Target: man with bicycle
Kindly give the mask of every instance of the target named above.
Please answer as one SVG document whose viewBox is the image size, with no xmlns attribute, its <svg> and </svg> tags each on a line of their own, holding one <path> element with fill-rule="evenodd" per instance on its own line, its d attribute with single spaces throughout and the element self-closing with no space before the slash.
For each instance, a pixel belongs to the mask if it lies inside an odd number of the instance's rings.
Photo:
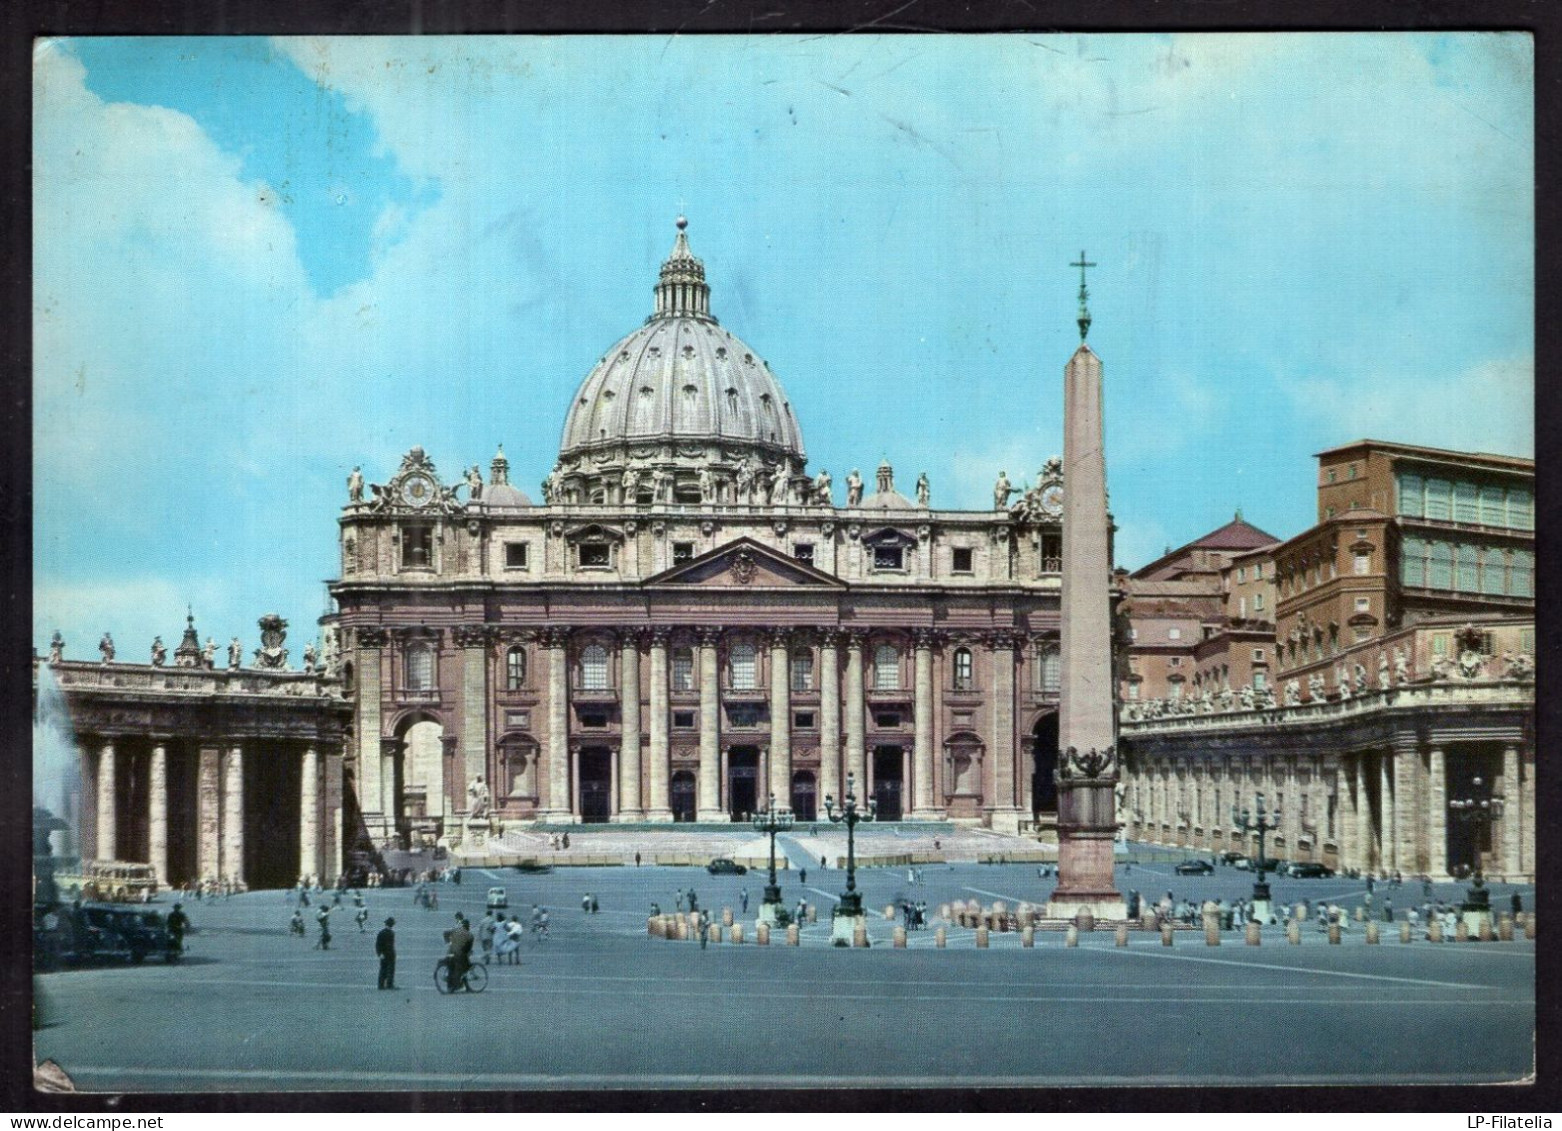
<svg viewBox="0 0 1562 1131">
<path fill-rule="evenodd" d="M 447 932 L 449 964 L 447 973 L 449 989 L 452 993 L 463 987 L 465 976 L 471 964 L 471 955 L 474 939 L 464 915 L 458 912 L 455 917 L 456 925 L 451 931 Z"/>
</svg>

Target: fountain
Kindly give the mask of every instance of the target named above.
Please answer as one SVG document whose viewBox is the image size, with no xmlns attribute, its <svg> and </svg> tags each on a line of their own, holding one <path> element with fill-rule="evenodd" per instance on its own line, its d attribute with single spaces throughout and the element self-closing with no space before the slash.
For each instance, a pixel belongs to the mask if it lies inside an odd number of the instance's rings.
<svg viewBox="0 0 1562 1131">
<path fill-rule="evenodd" d="M 53 878 L 56 871 L 75 870 L 80 854 L 80 760 L 65 700 L 50 664 L 40 662 L 36 667 L 36 688 L 33 729 L 33 822 L 35 903 L 50 905 L 58 901 Z"/>
</svg>

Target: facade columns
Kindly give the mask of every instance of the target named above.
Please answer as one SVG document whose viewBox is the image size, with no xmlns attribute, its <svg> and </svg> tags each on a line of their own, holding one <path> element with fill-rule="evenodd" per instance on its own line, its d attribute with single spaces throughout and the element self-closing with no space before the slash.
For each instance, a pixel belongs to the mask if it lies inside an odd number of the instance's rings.
<svg viewBox="0 0 1562 1131">
<path fill-rule="evenodd" d="M 820 651 L 820 750 L 821 780 L 819 786 L 819 797 L 827 796 L 838 797 L 842 795 L 840 768 L 841 764 L 839 660 L 838 655 L 839 633 L 832 629 L 822 633 Z"/>
<path fill-rule="evenodd" d="M 1359 751 L 1354 754 L 1355 836 L 1358 858 L 1356 865 L 1364 871 L 1373 869 L 1374 864 L 1374 834 L 1370 801 L 1367 785 L 1366 769 L 1367 753 Z"/>
<path fill-rule="evenodd" d="M 992 729 L 990 752 L 994 760 L 993 785 L 995 794 L 988 804 L 992 827 L 996 832 L 1017 833 L 1020 813 L 1015 800 L 1014 779 L 1015 737 L 1014 733 L 1015 665 L 1016 638 L 1008 632 L 998 632 L 992 638 L 993 689 L 992 694 Z"/>
<path fill-rule="evenodd" d="M 699 631 L 698 646 L 700 730 L 699 763 L 699 792 L 697 800 L 697 819 L 702 822 L 720 822 L 727 816 L 720 806 L 720 745 L 718 662 L 717 645 L 721 630 L 706 628 Z"/>
<path fill-rule="evenodd" d="M 858 788 L 867 789 L 865 766 L 865 718 L 864 655 L 865 634 L 859 631 L 850 631 L 847 638 L 846 707 L 846 767 L 849 775 L 854 775 Z"/>
<path fill-rule="evenodd" d="M 1433 745 L 1429 751 L 1429 772 L 1428 776 L 1429 792 L 1427 805 L 1429 849 L 1428 874 L 1437 880 L 1448 876 L 1447 845 L 1447 781 L 1445 753 L 1441 746 Z"/>
<path fill-rule="evenodd" d="M 639 822 L 644 815 L 641 792 L 641 721 L 640 638 L 637 632 L 623 632 L 620 637 L 622 746 L 617 762 L 618 771 L 617 820 L 621 822 Z"/>
<path fill-rule="evenodd" d="M 790 632 L 785 629 L 774 629 L 770 641 L 770 717 L 769 790 L 781 805 L 790 807 L 792 769 L 791 746 L 791 722 L 789 656 Z M 756 804 L 761 803 L 763 799 L 756 799 Z"/>
<path fill-rule="evenodd" d="M 1402 872 L 1415 873 L 1419 867 L 1417 848 L 1417 829 L 1420 814 L 1424 811 L 1419 805 L 1415 769 L 1417 754 L 1413 746 L 1396 746 L 1393 750 L 1392 780 L 1394 795 L 1394 831 L 1395 854 L 1393 867 Z"/>
<path fill-rule="evenodd" d="M 224 768 L 222 833 L 219 878 L 244 881 L 244 804 L 242 747 L 236 744 L 228 750 Z"/>
<path fill-rule="evenodd" d="M 546 768 L 548 799 L 539 816 L 544 820 L 567 820 L 572 813 L 570 786 L 568 730 L 568 710 L 567 629 L 551 629 L 544 634 L 543 643 L 547 653 L 548 681 L 548 723 L 544 738 L 543 762 Z"/>
<path fill-rule="evenodd" d="M 1514 743 L 1510 742 L 1504 745 L 1503 760 L 1503 814 L 1499 822 L 1501 851 L 1499 868 L 1505 877 L 1514 877 L 1523 872 L 1521 863 L 1522 815 L 1519 782 L 1520 766 L 1519 751 Z"/>
<path fill-rule="evenodd" d="M 1520 840 L 1520 873 L 1532 880 L 1536 877 L 1536 865 L 1534 860 L 1536 836 L 1533 756 L 1534 752 L 1532 747 L 1529 752 L 1530 758 L 1526 760 L 1525 753 L 1521 748 L 1519 755 L 1518 801 L 1521 825 Z"/>
<path fill-rule="evenodd" d="M 914 786 L 913 819 L 937 819 L 942 815 L 934 808 L 933 703 L 933 682 L 932 633 L 926 630 L 917 630 L 914 634 L 915 656 L 914 689 L 914 751 L 913 764 Z"/>
<path fill-rule="evenodd" d="M 97 776 L 97 809 L 96 858 L 100 860 L 113 860 L 117 858 L 117 825 L 116 752 L 112 740 L 105 740 L 100 748 Z"/>
<path fill-rule="evenodd" d="M 659 823 L 670 822 L 672 818 L 669 801 L 670 746 L 669 739 L 668 630 L 657 628 L 650 632 L 650 698 L 649 795 L 646 820 Z"/>
<path fill-rule="evenodd" d="M 149 772 L 149 811 L 148 862 L 155 871 L 159 887 L 168 887 L 168 871 L 167 840 L 168 830 L 167 753 L 165 744 L 158 740 L 152 748 Z"/>
<path fill-rule="evenodd" d="M 197 868 L 199 879 L 215 879 L 220 873 L 221 817 L 220 763 L 222 750 L 211 746 L 203 746 L 199 754 L 197 788 L 198 826 L 199 830 Z"/>
<path fill-rule="evenodd" d="M 302 761 L 300 808 L 300 841 L 299 870 L 301 875 L 320 875 L 319 858 L 319 756 L 315 747 L 311 745 L 304 750 Z"/>
<path fill-rule="evenodd" d="M 1354 848 L 1351 835 L 1353 829 L 1353 812 L 1350 805 L 1350 785 L 1347 770 L 1342 760 L 1334 764 L 1334 781 L 1335 807 L 1333 832 L 1337 848 L 1337 866 L 1342 871 L 1354 865 Z"/>
<path fill-rule="evenodd" d="M 1380 808 L 1379 834 L 1381 870 L 1392 872 L 1397 866 L 1397 798 L 1394 794 L 1391 757 L 1392 751 L 1386 748 L 1379 752 Z"/>
</svg>

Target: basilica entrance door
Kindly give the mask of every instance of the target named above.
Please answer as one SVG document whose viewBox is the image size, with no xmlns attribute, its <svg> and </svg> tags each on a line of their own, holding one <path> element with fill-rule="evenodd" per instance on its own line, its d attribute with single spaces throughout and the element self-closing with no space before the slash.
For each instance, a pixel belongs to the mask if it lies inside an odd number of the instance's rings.
<svg viewBox="0 0 1562 1131">
<path fill-rule="evenodd" d="M 675 822 L 694 822 L 696 814 L 696 779 L 692 771 L 680 770 L 673 774 L 670 783 L 669 805 Z"/>
<path fill-rule="evenodd" d="M 800 821 L 811 822 L 817 819 L 817 795 L 815 775 L 810 771 L 798 771 L 793 775 L 791 805 L 796 819 Z"/>
<path fill-rule="evenodd" d="M 581 749 L 579 763 L 580 816 L 583 823 L 606 823 L 611 817 L 612 770 L 610 750 L 599 747 L 589 747 Z"/>
<path fill-rule="evenodd" d="M 881 745 L 874 748 L 873 761 L 873 797 L 877 804 L 876 817 L 880 820 L 899 821 L 902 815 L 903 769 L 904 755 L 902 746 Z"/>
<path fill-rule="evenodd" d="M 735 822 L 746 821 L 757 808 L 758 796 L 758 772 L 759 750 L 752 746 L 735 746 L 730 749 L 728 759 L 728 793 L 730 817 Z"/>
<path fill-rule="evenodd" d="M 1033 768 L 1032 781 L 1032 816 L 1038 818 L 1044 813 L 1055 814 L 1057 809 L 1057 786 L 1055 776 L 1058 758 L 1059 726 L 1057 713 L 1045 715 L 1035 724 L 1032 737 Z"/>
</svg>

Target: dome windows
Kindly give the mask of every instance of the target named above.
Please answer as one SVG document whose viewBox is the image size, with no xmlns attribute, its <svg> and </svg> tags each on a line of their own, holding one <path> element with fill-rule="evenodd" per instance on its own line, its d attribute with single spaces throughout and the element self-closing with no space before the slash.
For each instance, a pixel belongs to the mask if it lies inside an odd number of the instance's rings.
<svg viewBox="0 0 1562 1131">
<path fill-rule="evenodd" d="M 682 355 L 685 360 L 692 360 L 696 354 L 693 346 L 689 344 L 685 344 L 682 349 Z"/>
<path fill-rule="evenodd" d="M 728 353 L 725 347 L 718 347 L 716 351 L 716 355 L 719 360 L 726 360 L 728 356 Z"/>
</svg>

